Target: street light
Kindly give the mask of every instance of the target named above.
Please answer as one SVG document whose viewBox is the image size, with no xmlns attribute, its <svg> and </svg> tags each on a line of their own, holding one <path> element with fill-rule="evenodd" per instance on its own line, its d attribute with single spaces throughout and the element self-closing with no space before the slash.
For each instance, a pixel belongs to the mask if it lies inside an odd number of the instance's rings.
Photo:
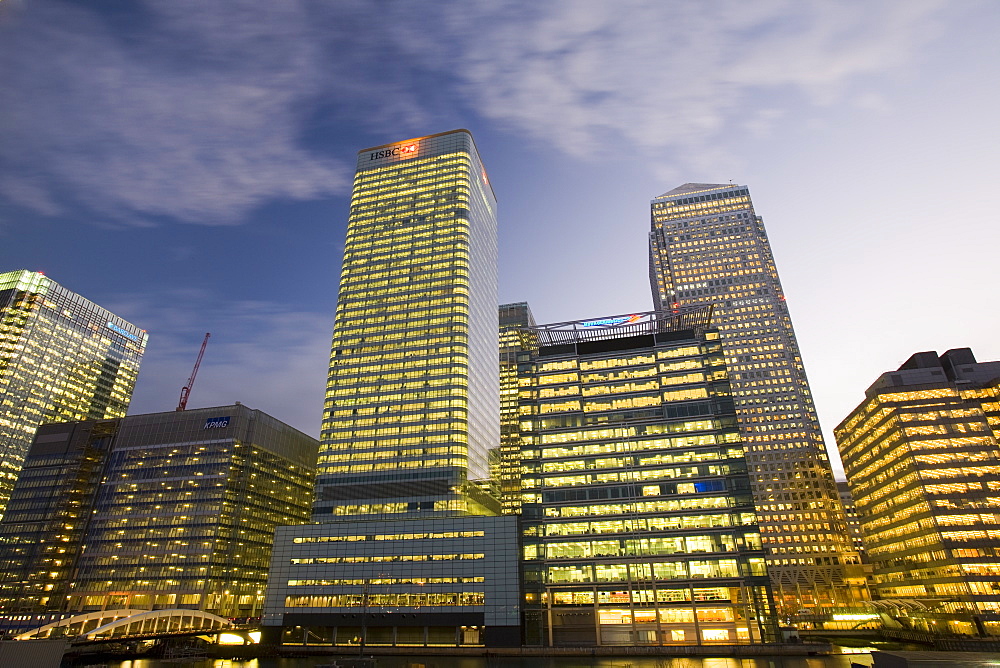
<svg viewBox="0 0 1000 668">
<path fill-rule="evenodd" d="M 256 618 L 256 613 L 261 594 L 263 593 L 261 589 L 256 590 L 256 595 L 253 602 L 251 610 L 251 616 L 250 614 L 251 619 Z"/>
</svg>

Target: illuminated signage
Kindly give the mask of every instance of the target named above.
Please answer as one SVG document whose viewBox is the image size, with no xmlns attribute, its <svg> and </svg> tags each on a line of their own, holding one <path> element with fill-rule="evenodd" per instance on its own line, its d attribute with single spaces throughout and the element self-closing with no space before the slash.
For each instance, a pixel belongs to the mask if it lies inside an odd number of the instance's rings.
<svg viewBox="0 0 1000 668">
<path fill-rule="evenodd" d="M 605 327 L 618 326 L 624 324 L 629 324 L 637 322 L 641 319 L 641 315 L 628 315 L 630 316 L 625 316 L 589 321 L 581 323 L 583 327 Z"/>
<path fill-rule="evenodd" d="M 222 417 L 208 418 L 205 423 L 202 429 L 209 429 L 226 428 L 229 424 L 231 417 L 230 416 Z"/>
<path fill-rule="evenodd" d="M 417 144 L 411 144 L 409 145 L 399 146 L 388 149 L 372 152 L 370 155 L 370 160 L 385 158 L 400 155 L 414 154 L 417 150 Z"/>
<path fill-rule="evenodd" d="M 138 342 L 138 337 L 135 335 L 110 322 L 108 322 L 106 326 L 113 331 L 125 337 L 134 342 Z"/>
</svg>

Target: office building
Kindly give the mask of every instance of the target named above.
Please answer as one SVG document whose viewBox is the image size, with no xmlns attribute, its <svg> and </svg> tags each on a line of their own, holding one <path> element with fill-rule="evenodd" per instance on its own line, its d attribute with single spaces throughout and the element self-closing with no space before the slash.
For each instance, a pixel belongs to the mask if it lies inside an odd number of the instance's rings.
<svg viewBox="0 0 1000 668">
<path fill-rule="evenodd" d="M 40 273 L 20 270 L 0 274 L 0 514 L 10 494 L 37 427 L 46 422 L 112 418 L 125 416 L 148 337 L 143 330 L 63 287 Z"/>
<path fill-rule="evenodd" d="M 773 603 L 742 441 L 735 414 L 722 346 L 711 322 L 711 305 L 539 326 L 531 329 L 537 344 L 522 372 L 521 409 L 526 609 L 527 642 L 550 646 L 615 645 L 724 645 L 774 641 L 776 632 Z"/>
<path fill-rule="evenodd" d="M 851 543 L 793 328 L 762 219 L 756 215 L 746 185 L 687 183 L 651 201 L 650 280 L 656 308 L 665 314 L 687 306 L 712 304 L 730 373 L 733 396 L 747 455 L 760 526 L 779 610 L 785 615 L 812 613 L 827 616 L 832 609 L 856 606 L 868 596 L 858 557 Z"/>
<path fill-rule="evenodd" d="M 470 133 L 458 130 L 359 151 L 335 323 L 314 510 L 315 526 L 284 528 L 278 531 L 262 631 L 264 642 L 290 644 L 435 646 L 516 646 L 521 643 L 518 517 L 502 516 L 489 475 L 492 462 L 496 471 L 500 444 L 497 289 L 496 202 Z"/>
<path fill-rule="evenodd" d="M 864 401 L 836 427 L 835 434 L 860 519 L 867 556 L 874 569 L 875 590 L 880 600 L 872 602 L 908 627 L 929 632 L 1000 636 L 1000 361 L 978 363 L 970 349 L 961 347 L 942 354 L 923 352 L 911 356 L 898 370 L 885 373 L 866 391 Z"/>
<path fill-rule="evenodd" d="M 469 131 L 458 130 L 362 150 L 358 154 L 335 322 L 320 451 L 315 521 L 373 518 L 390 519 L 493 513 L 500 509 L 492 494 L 472 481 L 489 479 L 489 454 L 499 443 L 496 201 Z"/>
<path fill-rule="evenodd" d="M 515 516 L 467 516 L 381 521 L 340 522 L 278 528 L 268 589 L 262 641 L 286 645 L 395 646 L 519 646 L 521 642 L 521 591 L 519 567 L 519 524 Z"/>
<path fill-rule="evenodd" d="M 256 617 L 261 612 L 275 526 L 309 521 L 318 441 L 259 411 L 239 405 L 133 416 L 118 419 L 51 424 L 40 426 L 15 487 L 0 532 L 0 604 L 4 613 L 84 612 L 108 609 L 199 609 L 227 617 Z"/>
<path fill-rule="evenodd" d="M 527 302 L 519 302 L 499 306 L 500 382 L 500 441 L 494 471 L 491 476 L 495 481 L 504 514 L 519 514 L 521 502 L 521 440 L 518 401 L 519 384 L 518 367 L 519 356 L 526 360 L 531 343 L 531 329 L 536 325 Z"/>
</svg>

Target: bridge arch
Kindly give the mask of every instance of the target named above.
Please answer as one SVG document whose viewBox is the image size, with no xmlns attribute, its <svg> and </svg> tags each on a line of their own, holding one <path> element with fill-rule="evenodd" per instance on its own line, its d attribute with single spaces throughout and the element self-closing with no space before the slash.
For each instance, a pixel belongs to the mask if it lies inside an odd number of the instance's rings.
<svg viewBox="0 0 1000 668">
<path fill-rule="evenodd" d="M 81 640 L 98 640 L 120 637 L 166 635 L 196 631 L 215 631 L 227 629 L 235 626 L 229 620 L 210 613 L 197 610 L 183 609 L 139 610 L 123 609 L 84 613 L 39 627 L 15 636 L 16 641 L 54 637 L 69 637 Z"/>
</svg>

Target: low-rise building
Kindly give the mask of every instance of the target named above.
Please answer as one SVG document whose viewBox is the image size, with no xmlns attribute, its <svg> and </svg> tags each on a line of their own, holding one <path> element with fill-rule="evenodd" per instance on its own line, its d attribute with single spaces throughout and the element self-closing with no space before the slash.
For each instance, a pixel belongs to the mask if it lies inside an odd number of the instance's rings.
<svg viewBox="0 0 1000 668">
<path fill-rule="evenodd" d="M 407 520 L 340 522 L 278 528 L 263 621 L 263 641 L 291 645 L 484 646 L 519 646 L 521 642 L 521 591 L 519 571 L 519 533 L 517 516 L 466 516 Z"/>
</svg>

